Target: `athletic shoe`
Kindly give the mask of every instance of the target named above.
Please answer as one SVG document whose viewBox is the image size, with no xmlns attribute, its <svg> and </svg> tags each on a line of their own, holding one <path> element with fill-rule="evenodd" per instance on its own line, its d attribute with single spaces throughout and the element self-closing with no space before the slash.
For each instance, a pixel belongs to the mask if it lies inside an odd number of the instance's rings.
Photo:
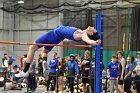
<svg viewBox="0 0 140 93">
<path fill-rule="evenodd" d="M 15 77 L 28 77 L 29 76 L 29 72 L 27 71 L 26 73 L 22 71 L 17 74 L 15 74 Z"/>
</svg>

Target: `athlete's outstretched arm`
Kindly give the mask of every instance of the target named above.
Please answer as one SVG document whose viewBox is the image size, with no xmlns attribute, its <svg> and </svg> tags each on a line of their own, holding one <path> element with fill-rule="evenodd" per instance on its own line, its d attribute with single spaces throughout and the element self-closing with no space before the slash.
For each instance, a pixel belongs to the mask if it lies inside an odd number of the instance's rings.
<svg viewBox="0 0 140 93">
<path fill-rule="evenodd" d="M 85 31 L 82 35 L 82 40 L 87 43 L 91 45 L 97 45 L 101 43 L 101 40 L 97 40 L 95 41 L 90 39 Z"/>
</svg>

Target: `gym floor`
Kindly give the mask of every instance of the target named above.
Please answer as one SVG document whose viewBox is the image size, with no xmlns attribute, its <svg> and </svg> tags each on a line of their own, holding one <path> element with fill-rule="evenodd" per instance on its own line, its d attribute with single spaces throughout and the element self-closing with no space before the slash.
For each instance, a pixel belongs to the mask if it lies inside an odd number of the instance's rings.
<svg viewBox="0 0 140 93">
<path fill-rule="evenodd" d="M 22 88 L 22 90 L 13 90 L 3 91 L 1 91 L 5 89 L 2 87 L 0 89 L 0 93 L 22 93 L 20 92 L 24 93 L 27 92 L 27 88 Z M 35 92 L 33 93 L 41 93 L 45 91 L 45 88 L 37 88 Z M 52 93 L 54 92 L 49 92 Z"/>
<path fill-rule="evenodd" d="M 23 93 L 27 92 L 27 89 L 26 88 L 22 88 L 22 90 L 13 90 L 3 91 L 1 91 L 5 89 L 2 87 L 0 87 L 0 93 Z M 33 93 L 41 93 L 45 91 L 45 88 L 37 88 L 35 92 Z M 54 93 L 52 91 L 49 93 Z M 69 93 L 67 92 L 62 92 L 65 93 Z M 104 93 L 106 92 L 101 92 Z M 76 91 L 75 93 L 77 93 Z M 108 91 L 107 93 L 109 93 Z"/>
</svg>

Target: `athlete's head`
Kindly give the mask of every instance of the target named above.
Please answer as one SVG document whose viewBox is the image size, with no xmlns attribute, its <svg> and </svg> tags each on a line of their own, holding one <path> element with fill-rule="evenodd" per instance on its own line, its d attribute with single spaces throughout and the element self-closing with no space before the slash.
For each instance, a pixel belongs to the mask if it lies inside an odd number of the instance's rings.
<svg viewBox="0 0 140 93">
<path fill-rule="evenodd" d="M 89 27 L 86 29 L 86 30 L 88 37 L 92 40 L 98 40 L 100 37 L 97 32 L 95 28 L 94 30 L 94 27 L 87 26 Z"/>
</svg>

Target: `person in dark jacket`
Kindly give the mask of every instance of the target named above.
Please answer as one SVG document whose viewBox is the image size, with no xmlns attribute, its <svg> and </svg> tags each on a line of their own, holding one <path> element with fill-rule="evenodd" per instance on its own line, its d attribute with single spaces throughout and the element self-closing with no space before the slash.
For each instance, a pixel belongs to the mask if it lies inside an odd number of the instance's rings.
<svg viewBox="0 0 140 93">
<path fill-rule="evenodd" d="M 68 68 L 67 73 L 69 86 L 70 90 L 71 93 L 74 93 L 74 77 L 75 79 L 74 75 L 75 77 L 75 71 L 77 75 L 79 75 L 79 71 L 78 64 L 75 59 L 75 55 L 73 54 L 71 54 L 70 57 L 70 62 L 69 60 L 67 64 Z"/>
</svg>

